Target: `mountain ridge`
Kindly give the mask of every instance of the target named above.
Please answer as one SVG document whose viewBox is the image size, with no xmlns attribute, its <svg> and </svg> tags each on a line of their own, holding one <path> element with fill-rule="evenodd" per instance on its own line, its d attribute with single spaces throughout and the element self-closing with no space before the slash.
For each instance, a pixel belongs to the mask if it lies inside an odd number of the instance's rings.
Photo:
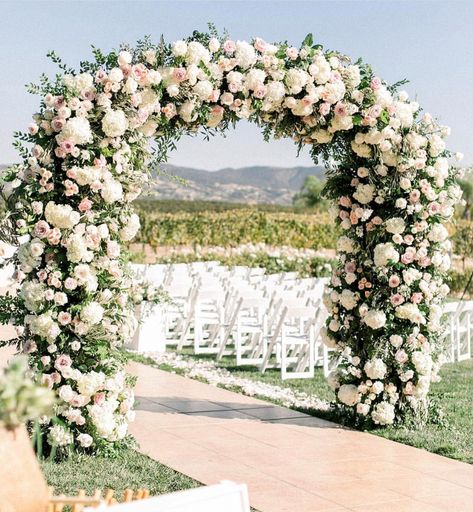
<svg viewBox="0 0 473 512">
<path fill-rule="evenodd" d="M 166 163 L 161 166 L 164 174 L 155 173 L 150 189 L 143 198 L 191 200 L 205 200 L 235 202 L 254 204 L 260 203 L 290 205 L 293 197 L 300 189 L 306 177 L 312 174 L 323 180 L 324 168 L 320 166 L 304 166 L 282 167 L 255 165 L 238 168 L 227 167 L 214 171 L 210 171 L 192 167 L 172 165 Z M 9 166 L 0 165 L 0 170 Z"/>
</svg>

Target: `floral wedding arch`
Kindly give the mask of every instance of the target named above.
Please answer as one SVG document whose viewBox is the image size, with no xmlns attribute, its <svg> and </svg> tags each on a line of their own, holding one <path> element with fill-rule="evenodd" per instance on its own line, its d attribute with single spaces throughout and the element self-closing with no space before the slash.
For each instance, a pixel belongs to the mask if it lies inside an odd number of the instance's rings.
<svg viewBox="0 0 473 512">
<path fill-rule="evenodd" d="M 251 43 L 220 37 L 211 30 L 168 45 L 141 41 L 134 49 L 126 47 L 106 55 L 94 49 L 94 62 L 82 62 L 79 73 L 65 67 L 54 53 L 50 55 L 62 70 L 52 83 L 44 76 L 39 86 L 30 86 L 31 91 L 42 95 L 41 106 L 26 134 L 17 134 L 17 144 L 24 162 L 6 172 L 10 223 L 16 236 L 27 236 L 15 256 L 18 296 L 3 300 L 2 318 L 19 325 L 19 340 L 41 380 L 56 390 L 60 400 L 55 425 L 44 425 L 50 445 L 71 445 L 95 451 L 112 450 L 126 440 L 128 421 L 133 418 L 133 381 L 124 371 L 120 347 L 136 327 L 129 290 L 132 280 L 123 247 L 139 231 L 139 219 L 130 206 L 148 180 L 148 169 L 165 158 L 179 136 L 202 129 L 210 133 L 223 131 L 242 118 L 260 125 L 266 138 L 292 137 L 298 145 L 308 144 L 314 161 L 322 159 L 328 164 L 326 194 L 335 201 L 334 216 L 344 232 L 338 242 L 339 261 L 324 301 L 331 315 L 323 334 L 324 342 L 335 351 L 339 363 L 328 379 L 340 403 L 367 421 L 387 426 L 423 404 L 441 363 L 440 328 L 441 302 L 449 290 L 442 277 L 449 266 L 450 243 L 443 222 L 450 218 L 460 193 L 444 142 L 448 129 L 437 125 L 429 114 L 420 115 L 419 105 L 374 75 L 370 67 L 359 60 L 354 65 L 345 55 L 325 51 L 308 36 L 299 49 L 285 43 L 273 45 L 258 38 Z M 22 147 L 22 140 L 33 145 L 32 150 Z"/>
</svg>

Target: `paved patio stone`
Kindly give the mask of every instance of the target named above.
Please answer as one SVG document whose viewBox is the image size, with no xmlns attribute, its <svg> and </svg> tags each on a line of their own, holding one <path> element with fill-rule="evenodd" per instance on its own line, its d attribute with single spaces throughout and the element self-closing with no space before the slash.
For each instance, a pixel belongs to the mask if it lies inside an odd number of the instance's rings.
<svg viewBox="0 0 473 512">
<path fill-rule="evenodd" d="M 262 512 L 461 512 L 471 511 L 473 500 L 473 466 L 369 434 L 340 427 L 336 424 L 281 407 L 133 362 L 128 369 L 138 377 L 137 395 L 153 403 L 163 404 L 166 409 L 138 408 L 136 421 L 131 426 L 131 432 L 137 439 L 144 453 L 207 485 L 227 479 L 248 484 L 252 506 Z M 168 408 L 182 411 L 169 412 Z"/>
</svg>

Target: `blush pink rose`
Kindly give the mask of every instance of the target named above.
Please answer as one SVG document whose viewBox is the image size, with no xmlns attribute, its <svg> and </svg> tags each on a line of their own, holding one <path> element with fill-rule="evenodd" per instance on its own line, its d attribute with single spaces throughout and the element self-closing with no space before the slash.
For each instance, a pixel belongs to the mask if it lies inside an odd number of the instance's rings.
<svg viewBox="0 0 473 512">
<path fill-rule="evenodd" d="M 78 208 L 80 212 L 84 213 L 85 212 L 91 210 L 93 204 L 91 200 L 87 198 L 84 198 L 79 204 Z"/>
<path fill-rule="evenodd" d="M 65 354 L 61 354 L 56 358 L 55 365 L 54 365 L 57 370 L 61 371 L 65 368 L 67 368 L 71 366 L 72 365 L 72 361 L 70 357 L 69 356 Z"/>
<path fill-rule="evenodd" d="M 403 296 L 398 293 L 395 294 L 390 297 L 390 300 L 393 306 L 398 306 L 402 304 L 405 300 Z"/>
<path fill-rule="evenodd" d="M 225 53 L 230 54 L 232 54 L 236 49 L 236 45 L 234 41 L 230 40 L 226 40 L 223 45 L 223 49 Z"/>
<path fill-rule="evenodd" d="M 40 220 L 35 226 L 34 231 L 34 236 L 39 237 L 37 238 L 42 238 L 46 237 L 49 233 L 50 232 L 50 228 L 49 224 L 45 221 L 44 220 Z"/>
<path fill-rule="evenodd" d="M 66 312 L 63 311 L 58 314 L 58 322 L 62 325 L 68 325 L 71 321 L 71 315 L 67 312 Z"/>
<path fill-rule="evenodd" d="M 64 287 L 69 290 L 73 290 L 77 288 L 78 284 L 76 280 L 76 279 L 69 277 L 64 281 Z"/>
<path fill-rule="evenodd" d="M 397 361 L 402 364 L 408 361 L 408 357 L 407 353 L 403 350 L 401 349 L 396 352 L 395 357 L 396 361 Z"/>
</svg>

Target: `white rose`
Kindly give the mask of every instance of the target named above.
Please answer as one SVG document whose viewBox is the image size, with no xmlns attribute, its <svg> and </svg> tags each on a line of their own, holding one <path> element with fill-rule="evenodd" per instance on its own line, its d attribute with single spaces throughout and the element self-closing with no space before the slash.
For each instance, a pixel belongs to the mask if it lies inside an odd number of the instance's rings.
<svg viewBox="0 0 473 512">
<path fill-rule="evenodd" d="M 130 64 L 132 61 L 132 56 L 130 52 L 126 51 L 121 51 L 119 54 L 118 58 L 118 62 L 120 66 L 124 66 Z"/>
<path fill-rule="evenodd" d="M 363 319 L 367 326 L 374 330 L 382 328 L 386 323 L 386 316 L 384 312 L 379 310 L 369 310 L 363 318 Z"/>
<path fill-rule="evenodd" d="M 110 71 L 109 75 L 109 79 L 112 83 L 113 82 L 117 83 L 122 81 L 124 77 L 122 70 L 119 68 L 114 68 Z"/>
<path fill-rule="evenodd" d="M 172 52 L 174 56 L 178 57 L 182 57 L 186 55 L 188 47 L 186 42 L 182 40 L 178 40 L 180 41 L 175 41 L 172 45 Z"/>
<path fill-rule="evenodd" d="M 426 320 L 424 316 L 418 308 L 417 304 L 411 303 L 406 303 L 397 307 L 395 312 L 395 316 L 399 318 L 408 320 L 413 323 L 420 324 L 425 324 Z"/>
<path fill-rule="evenodd" d="M 389 339 L 390 342 L 393 347 L 398 348 L 402 345 L 403 341 L 402 337 L 398 335 L 391 335 Z"/>
<path fill-rule="evenodd" d="M 383 379 L 385 376 L 387 371 L 387 367 L 383 360 L 379 358 L 375 358 L 366 362 L 364 366 L 364 370 L 366 374 L 370 379 L 374 380 Z"/>
<path fill-rule="evenodd" d="M 126 224 L 120 229 L 119 234 L 122 241 L 129 241 L 134 238 L 140 227 L 140 223 L 139 218 L 137 214 L 132 214 L 127 220 Z"/>
<path fill-rule="evenodd" d="M 90 447 L 93 443 L 93 439 L 90 435 L 82 433 L 77 436 L 77 440 L 80 446 L 86 448 Z"/>
<path fill-rule="evenodd" d="M 321 339 L 325 346 L 329 349 L 336 349 L 338 346 L 337 341 L 333 338 L 331 337 L 329 333 L 325 327 L 323 327 L 320 332 Z"/>
<path fill-rule="evenodd" d="M 346 289 L 344 289 L 341 294 L 340 297 L 340 302 L 343 307 L 348 310 L 351 310 L 355 308 L 357 304 L 358 300 L 358 298 L 355 293 L 350 290 Z"/>
</svg>

